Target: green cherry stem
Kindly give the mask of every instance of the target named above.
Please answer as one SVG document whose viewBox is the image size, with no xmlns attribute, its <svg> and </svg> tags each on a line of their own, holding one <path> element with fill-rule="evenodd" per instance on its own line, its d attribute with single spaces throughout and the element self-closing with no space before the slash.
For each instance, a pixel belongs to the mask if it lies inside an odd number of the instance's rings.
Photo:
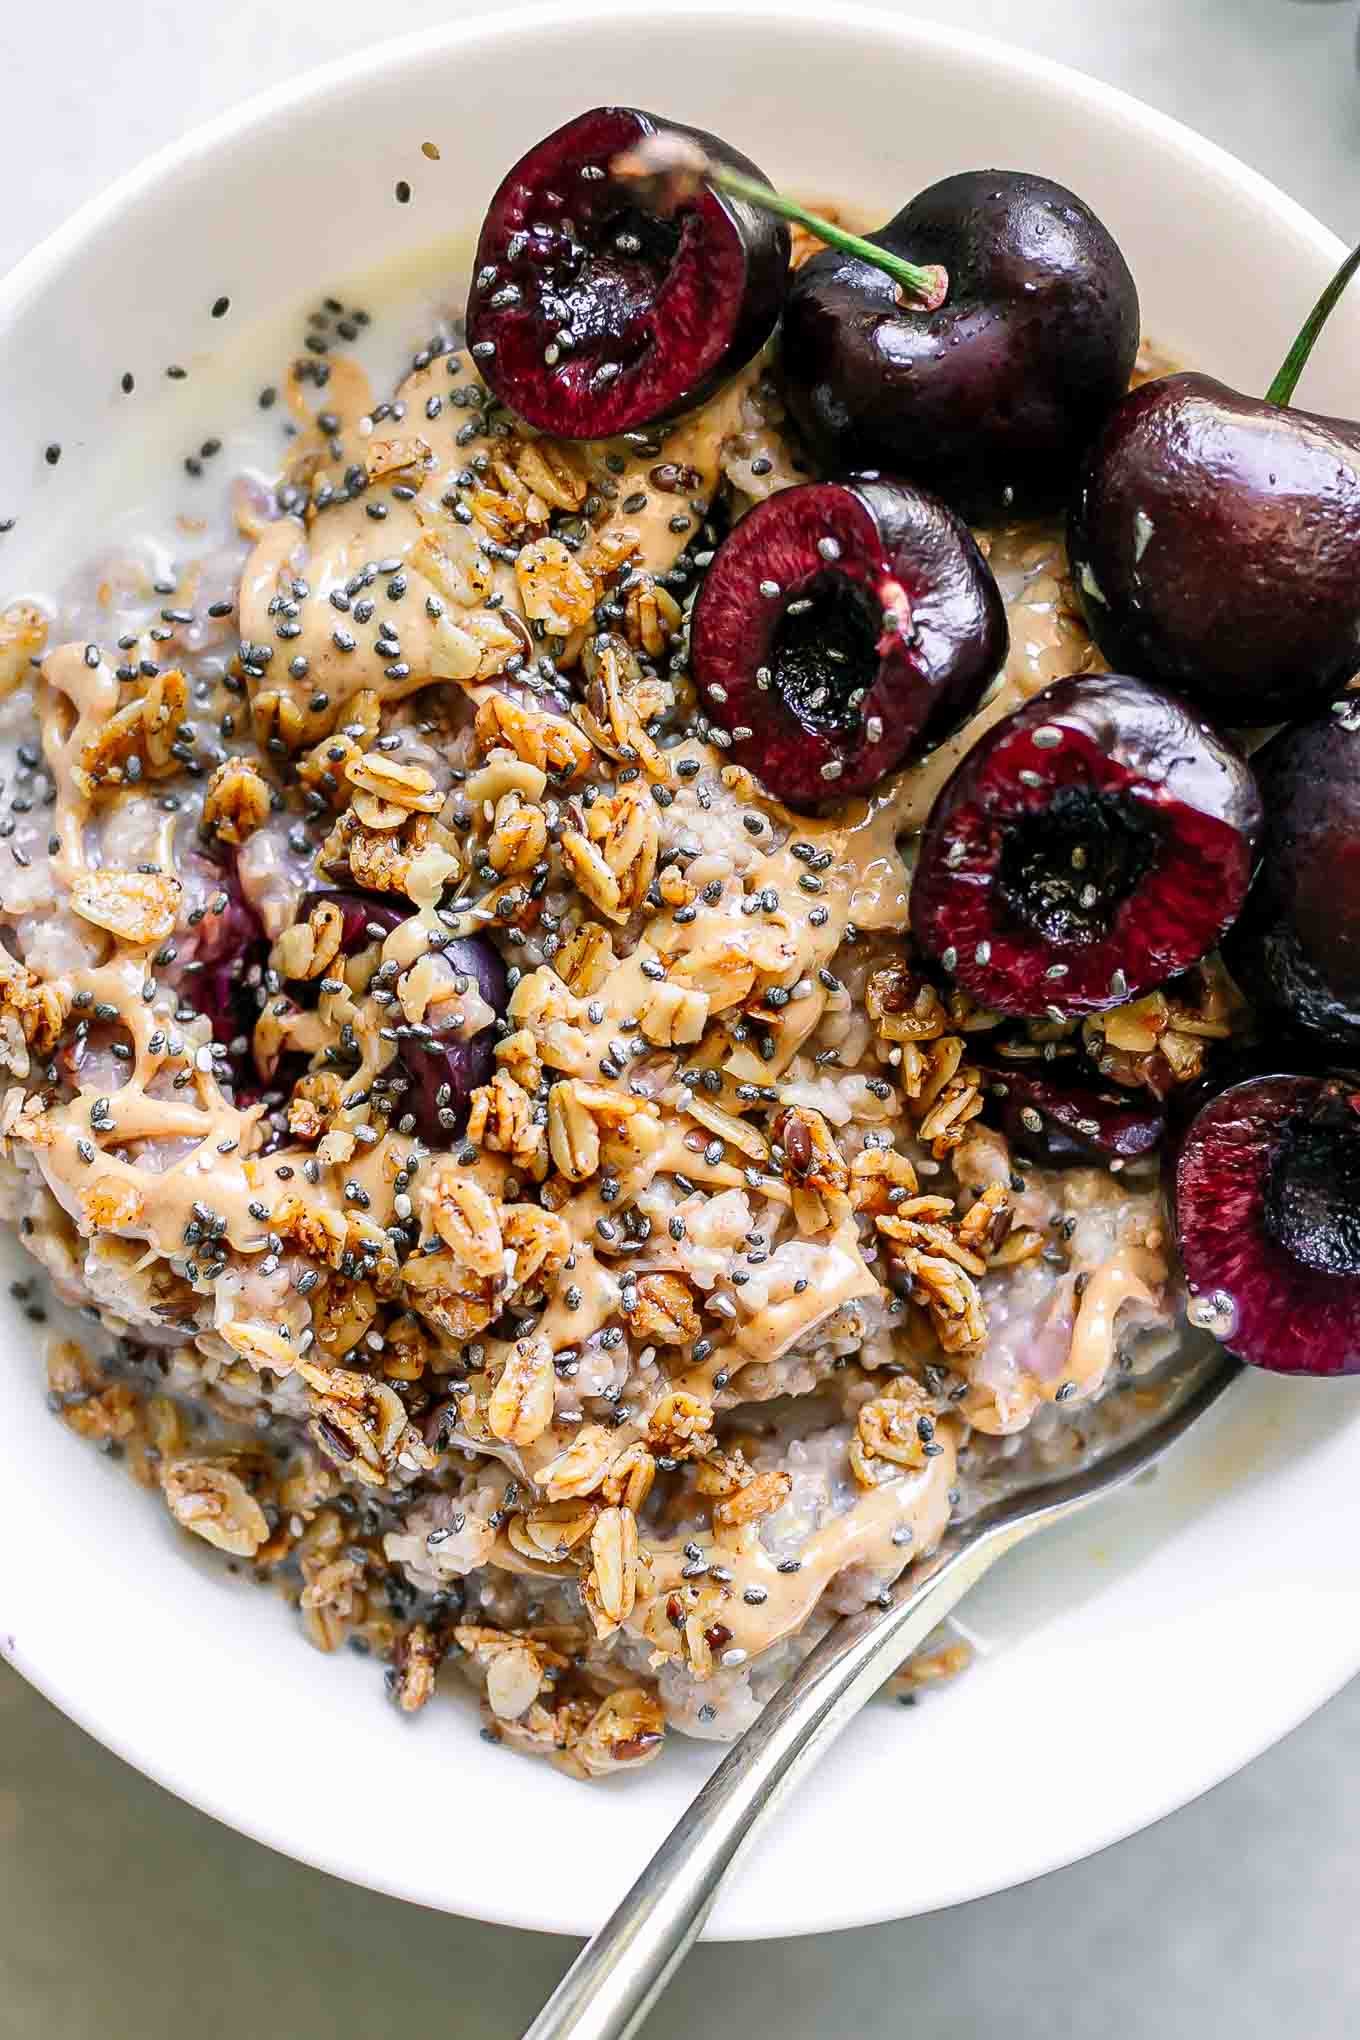
<svg viewBox="0 0 1360 2040">
<path fill-rule="evenodd" d="M 706 181 L 717 189 L 806 228 L 830 246 L 863 259 L 890 277 L 908 297 L 919 300 L 922 309 L 934 311 L 945 301 L 949 285 L 948 271 L 940 264 L 918 265 L 897 257 L 881 247 L 826 220 L 764 184 L 711 162 L 706 173 Z"/>
<path fill-rule="evenodd" d="M 1266 393 L 1266 402 L 1285 408 L 1290 404 L 1299 380 L 1326 322 L 1360 264 L 1360 246 L 1356 246 L 1347 257 L 1322 293 L 1291 347 L 1285 360 Z"/>
<path fill-rule="evenodd" d="M 817 215 L 764 183 L 711 158 L 692 139 L 663 129 L 640 139 L 636 145 L 616 156 L 610 166 L 611 177 L 634 188 L 639 203 L 666 217 L 706 186 L 804 227 L 830 246 L 864 260 L 888 276 L 896 284 L 900 303 L 914 299 L 921 309 L 933 312 L 945 301 L 949 287 L 948 271 L 940 264 L 921 265 L 909 262 Z"/>
</svg>

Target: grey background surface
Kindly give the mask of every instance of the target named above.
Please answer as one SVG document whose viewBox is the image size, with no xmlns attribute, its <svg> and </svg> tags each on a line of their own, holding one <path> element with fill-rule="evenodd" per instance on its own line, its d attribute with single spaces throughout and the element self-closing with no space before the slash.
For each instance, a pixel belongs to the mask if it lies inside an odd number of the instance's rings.
<svg viewBox="0 0 1360 2040">
<path fill-rule="evenodd" d="M 695 2033 L 947 2040 L 1065 2040 L 1100 2034 L 1119 2040 L 1341 2040 L 1360 2031 L 1360 1972 L 1352 1923 L 1360 1877 L 1360 1683 L 1243 1775 L 1147 1834 L 1040 1883 L 930 1919 L 813 1940 L 698 1951 L 648 2032 L 659 2040 Z M 0 1665 L 0 2040 L 327 2039 L 395 2033 L 514 2040 L 573 1952 L 566 1942 L 446 1919 L 366 1894 L 278 1858 L 179 1804 L 102 1751 Z M 264 84 L 439 16 L 428 0 L 222 1 L 197 8 L 129 0 L 67 0 L 62 8 L 0 0 L 0 270 L 140 155 Z M 993 31 L 1122 85 L 1235 149 L 1350 239 L 1360 235 L 1360 92 L 1353 61 L 1357 7 L 1349 0 L 916 0 L 915 13 Z M 1138 1726 L 1112 1722 L 1110 1762 Z M 929 1847 L 903 1815 L 902 1847 Z M 1288 1637 L 1262 1635 L 1262 1654 L 1288 1649 Z M 872 1816 L 893 1820 L 890 1798 Z"/>
</svg>

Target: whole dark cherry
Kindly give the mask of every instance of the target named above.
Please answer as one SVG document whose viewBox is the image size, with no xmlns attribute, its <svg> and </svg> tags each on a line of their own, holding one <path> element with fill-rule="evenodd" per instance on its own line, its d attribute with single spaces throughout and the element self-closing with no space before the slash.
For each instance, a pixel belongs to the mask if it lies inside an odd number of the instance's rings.
<svg viewBox="0 0 1360 2040">
<path fill-rule="evenodd" d="M 790 242 L 786 225 L 744 199 L 701 185 L 665 218 L 642 205 L 634 188 L 614 175 L 614 161 L 664 129 L 701 148 L 705 157 L 763 185 L 762 173 L 748 159 L 715 137 L 633 108 L 605 105 L 577 117 L 534 146 L 509 172 L 492 200 L 481 231 L 467 308 L 467 335 L 478 371 L 502 402 L 530 424 L 559 437 L 603 438 L 652 424 L 700 403 L 755 355 L 772 334 L 785 298 Z"/>
<path fill-rule="evenodd" d="M 1004 607 L 994 579 L 966 526 L 945 505 L 915 486 L 873 472 L 782 489 L 741 517 L 719 549 L 696 601 L 691 630 L 691 669 L 703 709 L 731 737 L 730 754 L 788 806 L 807 812 L 868 792 L 905 759 L 944 737 L 971 711 L 1004 662 L 1009 642 Z"/>
<path fill-rule="evenodd" d="M 1104 673 L 1058 682 L 988 729 L 937 795 L 922 838 L 911 885 L 911 928 L 917 944 L 983 1006 L 1006 1014 L 1065 1017 L 1105 1010 L 1151 990 L 1212 951 L 1239 912 L 1255 867 L 1262 822 L 1261 800 L 1250 767 L 1238 751 L 1169 696 L 1130 678 Z"/>
<path fill-rule="evenodd" d="M 1360 424 L 1287 408 L 1300 372 L 1357 259 L 1352 255 L 1322 297 L 1265 400 L 1249 396 L 1201 374 L 1175 374 L 1146 383 L 1126 397 L 1108 417 L 1084 464 L 1070 517 L 1069 547 L 1074 581 L 1093 637 L 1111 664 L 1172 688 L 1229 725 L 1253 725 L 1309 714 L 1333 697 L 1356 670 L 1360 638 L 1360 581 L 1354 566 L 1360 543 Z"/>
<path fill-rule="evenodd" d="M 1264 1014 L 1315 1039 L 1360 1051 L 1360 698 L 1311 722 L 1283 731 L 1253 755 L 1253 765 L 1266 809 L 1261 868 L 1241 918 L 1225 945 L 1226 959 L 1245 992 Z"/>
<path fill-rule="evenodd" d="M 1139 301 L 1132 275 L 1111 233 L 1081 199 L 1058 183 L 1024 172 L 980 170 L 947 177 L 913 199 L 869 241 L 918 265 L 943 265 L 949 280 L 943 304 L 927 309 L 861 256 L 830 248 L 805 262 L 793 277 L 781 332 L 782 381 L 789 409 L 817 456 L 830 467 L 883 466 L 923 483 L 968 517 L 1065 502 L 1080 458 L 1129 383 L 1139 340 Z"/>
</svg>

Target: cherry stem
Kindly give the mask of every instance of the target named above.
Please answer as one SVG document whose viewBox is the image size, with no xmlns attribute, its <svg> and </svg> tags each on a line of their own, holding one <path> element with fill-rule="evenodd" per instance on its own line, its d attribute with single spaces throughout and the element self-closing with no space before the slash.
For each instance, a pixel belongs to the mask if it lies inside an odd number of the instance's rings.
<svg viewBox="0 0 1360 2040">
<path fill-rule="evenodd" d="M 881 247 L 822 218 L 764 184 L 710 161 L 703 172 L 704 180 L 717 189 L 771 213 L 803 226 L 830 246 L 863 259 L 890 277 L 907 296 L 919 300 L 922 309 L 934 311 L 945 301 L 949 286 L 948 272 L 941 264 L 918 265 L 897 257 Z"/>
<path fill-rule="evenodd" d="M 1322 293 L 1290 349 L 1285 360 L 1266 393 L 1266 402 L 1286 408 L 1290 403 L 1303 370 L 1330 315 L 1360 264 L 1360 246 L 1357 246 L 1347 257 Z"/>
</svg>

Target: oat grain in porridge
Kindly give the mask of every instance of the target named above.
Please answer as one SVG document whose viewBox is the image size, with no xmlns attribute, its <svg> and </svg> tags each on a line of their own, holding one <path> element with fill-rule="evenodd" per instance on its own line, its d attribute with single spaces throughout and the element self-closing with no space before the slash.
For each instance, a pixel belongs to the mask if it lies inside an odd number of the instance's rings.
<svg viewBox="0 0 1360 2040">
<path fill-rule="evenodd" d="M 666 1730 L 732 1737 L 834 1614 L 872 1601 L 979 1501 L 1121 1439 L 1155 1412 L 1184 1311 L 1157 1167 L 1167 1099 L 1242 1022 L 1243 1002 L 1212 953 L 1222 915 L 1167 962 L 1065 997 L 1072 958 L 1147 899 L 1189 810 L 1135 759 L 1097 779 L 1062 703 L 1100 672 L 1053 516 L 1010 496 L 969 532 L 975 448 L 947 505 L 906 479 L 853 476 L 791 425 L 773 329 L 784 301 L 787 233 L 706 183 L 653 212 L 612 166 L 649 119 L 606 109 L 560 131 L 497 194 L 474 271 L 470 326 L 442 316 L 390 392 L 349 348 L 369 322 L 328 309 L 332 350 L 279 365 L 275 471 L 238 473 L 224 529 L 197 515 L 191 475 L 178 514 L 41 602 L 17 596 L 0 621 L 2 1174 L 7 1216 L 89 1331 L 52 1345 L 49 1392 L 70 1428 L 116 1450 L 185 1531 L 283 1587 L 317 1649 L 372 1652 L 400 1709 L 424 1709 L 446 1664 L 474 1684 L 498 1739 L 595 1778 L 655 1756 Z M 939 799 L 963 758 L 1022 731 L 1035 750 L 985 861 Z M 917 854 L 952 882 L 1001 873 L 968 954 L 910 924 Z M 1038 995 L 977 1003 L 974 974 L 999 986 L 1018 922 L 1054 956 Z M 1048 396 L 1006 447 L 989 480 L 1017 488 L 1056 429 Z M 1222 825 L 1239 869 L 1255 842 L 1248 767 Z M 684 326 L 695 280 L 727 289 L 714 332 Z M 1105 255 L 1084 207 L 1058 282 Z M 1125 387 L 1128 337 L 1130 279 L 1102 364 Z M 961 1668 L 950 1646 L 907 1668 L 909 1687 Z M 546 185 L 580 188 L 570 222 Z M 1057 680 L 1052 722 L 1029 707 Z"/>
</svg>

